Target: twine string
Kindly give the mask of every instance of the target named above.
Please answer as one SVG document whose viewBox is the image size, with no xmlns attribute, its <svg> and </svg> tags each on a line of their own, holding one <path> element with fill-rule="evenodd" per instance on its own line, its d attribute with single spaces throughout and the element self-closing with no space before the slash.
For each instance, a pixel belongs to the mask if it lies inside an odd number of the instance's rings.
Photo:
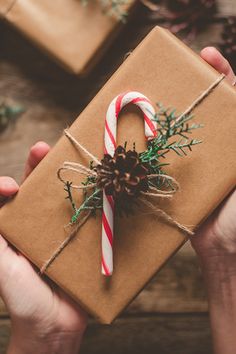
<svg viewBox="0 0 236 354">
<path fill-rule="evenodd" d="M 95 171 L 88 168 L 82 164 L 73 162 L 69 162 L 65 161 L 63 165 L 65 167 L 71 167 L 77 169 L 75 168 L 79 168 L 85 171 L 85 173 L 86 171 L 89 176 L 89 174 L 92 175 L 97 175 L 97 173 Z"/>
<path fill-rule="evenodd" d="M 65 130 L 64 131 L 64 132 L 67 137 L 72 143 L 73 145 L 74 143 L 75 147 L 77 147 L 78 150 L 81 150 L 87 155 L 95 162 L 99 165 L 101 164 L 101 163 L 97 157 L 95 156 L 85 148 L 71 135 L 67 129 Z"/>
<path fill-rule="evenodd" d="M 93 174 L 85 170 L 87 169 L 86 167 L 82 165 L 77 167 L 73 167 L 68 164 L 68 165 L 63 164 L 63 166 L 62 167 L 58 169 L 57 174 L 58 178 L 62 183 L 66 184 L 67 182 L 67 180 L 63 179 L 62 175 L 61 177 L 62 171 L 73 171 L 80 174 L 88 176 L 95 175 L 96 177 L 97 173 Z M 82 185 L 77 185 L 71 184 L 70 187 L 74 189 L 90 189 L 95 187 L 96 185 L 96 183 L 91 183 L 87 185 L 80 184 Z M 83 166 L 84 168 L 84 169 L 80 167 Z"/>
<path fill-rule="evenodd" d="M 217 87 L 222 80 L 224 80 L 225 76 L 225 74 L 222 74 L 217 77 L 217 78 L 210 86 L 199 95 L 185 111 L 175 120 L 176 121 L 171 123 L 174 124 L 177 122 L 178 122 L 188 114 L 190 113 L 213 91 L 215 87 Z"/>
<path fill-rule="evenodd" d="M 150 212 L 150 213 L 154 214 L 158 216 L 161 216 L 164 221 L 166 221 L 175 226 L 179 229 L 183 231 L 190 236 L 194 235 L 194 232 L 192 231 L 186 226 L 180 223 L 172 217 L 162 209 L 157 207 L 152 203 L 146 199 L 140 198 L 139 200 L 146 206 L 149 208 Z"/>
<path fill-rule="evenodd" d="M 161 198 L 171 198 L 174 196 L 171 194 L 156 193 L 154 192 L 145 192 L 141 191 L 141 194 L 144 195 Z"/>
<path fill-rule="evenodd" d="M 59 246 L 49 259 L 46 261 L 40 269 L 40 274 L 43 274 L 53 262 L 60 254 L 63 250 L 75 237 L 78 231 L 85 223 L 89 217 L 91 213 L 91 211 L 88 211 L 87 213 L 80 221 L 73 230 L 65 239 Z"/>
<path fill-rule="evenodd" d="M 88 211 L 85 216 L 81 219 L 73 230 L 59 246 L 51 256 L 43 265 L 40 270 L 41 274 L 45 273 L 48 268 L 66 247 L 75 237 L 78 231 L 84 224 L 90 216 L 92 211 Z M 157 207 L 146 198 L 140 197 L 139 199 L 143 204 L 149 208 L 151 213 L 161 217 L 164 221 L 168 222 L 184 232 L 191 237 L 195 233 L 186 226 L 181 224 L 162 209 Z M 181 120 L 202 102 L 219 84 L 226 76 L 222 73 L 210 86 L 197 97 L 192 103 L 176 120 L 173 124 Z M 92 170 L 81 164 L 73 162 L 64 162 L 63 166 L 57 170 L 57 175 L 60 181 L 64 183 L 66 182 L 61 175 L 62 171 L 67 170 L 72 171 L 89 176 L 94 175 L 96 176 L 96 171 Z M 146 176 L 150 179 L 159 177 L 171 180 L 175 186 L 173 191 L 162 191 L 155 188 L 155 192 L 146 192 L 142 193 L 143 196 L 158 197 L 171 197 L 179 188 L 178 182 L 171 176 L 159 174 L 153 174 Z M 99 165 L 101 165 L 99 159 L 90 152 L 71 135 L 67 129 L 64 132 L 66 136 L 76 148 L 77 150 L 81 150 L 95 162 Z M 72 185 L 73 188 L 81 189 L 92 188 L 92 184 L 87 186 L 77 185 Z M 153 191 L 153 187 L 149 189 Z"/>
</svg>

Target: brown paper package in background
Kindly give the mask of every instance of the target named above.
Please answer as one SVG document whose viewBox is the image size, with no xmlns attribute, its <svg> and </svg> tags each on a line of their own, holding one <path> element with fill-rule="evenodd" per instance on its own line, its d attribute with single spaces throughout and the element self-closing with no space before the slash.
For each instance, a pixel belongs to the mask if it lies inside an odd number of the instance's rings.
<svg viewBox="0 0 236 354">
<path fill-rule="evenodd" d="M 112 277 L 108 279 L 101 275 L 101 214 L 89 218 L 72 241 L 48 269 L 46 274 L 102 323 L 110 323 L 131 301 L 177 249 L 185 242 L 184 235 L 176 228 L 144 211 L 144 213 L 128 217 L 115 217 L 114 263 L 114 272 Z M 216 80 L 219 74 L 190 49 L 166 30 L 156 27 L 150 33 L 127 59 L 72 125 L 70 131 L 76 139 L 97 157 L 102 159 L 105 115 L 110 101 L 119 93 L 130 90 L 136 90 L 150 98 L 153 103 L 160 101 L 166 106 L 175 107 L 179 113 L 183 111 L 206 89 Z M 170 163 L 166 171 L 179 181 L 181 188 L 170 201 L 159 201 L 158 205 L 183 224 L 193 229 L 203 221 L 235 186 L 236 176 L 236 141 L 235 137 L 236 125 L 236 91 L 225 79 L 218 86 L 194 111 L 195 116 L 194 121 L 204 124 L 203 128 L 195 130 L 191 137 L 200 139 L 204 142 L 194 147 L 187 157 L 180 157 L 173 153 L 168 154 L 168 160 L 163 160 Z M 66 200 L 63 185 L 57 178 L 57 170 L 65 160 L 89 164 L 89 160 L 81 153 L 77 152 L 64 135 L 47 156 L 23 184 L 15 198 L 0 210 L 0 232 L 14 245 L 40 268 L 67 235 L 63 226 L 68 223 L 72 214 L 70 203 Z M 144 126 L 141 112 L 129 106 L 121 115 L 118 126 L 118 143 L 122 144 L 127 141 L 130 148 L 135 140 L 137 151 L 145 150 Z M 81 203 L 83 197 L 78 192 L 77 204 Z M 75 175 L 68 175 L 68 179 L 75 181 Z"/>
<path fill-rule="evenodd" d="M 0 0 L 0 14 L 5 20 L 16 28 L 51 56 L 61 65 L 68 70 L 76 74 L 83 75 L 87 74 L 101 57 L 119 32 L 122 27 L 122 22 L 114 16 L 109 16 L 102 11 L 99 1 L 90 1 L 87 6 L 83 6 L 80 0 L 52 0 L 54 1 L 42 0 L 38 1 L 32 0 Z M 134 6 L 136 0 L 130 0 L 125 7 L 129 13 Z"/>
</svg>

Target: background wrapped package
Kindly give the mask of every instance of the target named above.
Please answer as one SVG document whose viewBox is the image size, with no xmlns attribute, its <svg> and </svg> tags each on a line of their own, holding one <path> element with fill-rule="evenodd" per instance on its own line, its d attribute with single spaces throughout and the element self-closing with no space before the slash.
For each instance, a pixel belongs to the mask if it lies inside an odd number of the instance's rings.
<svg viewBox="0 0 236 354">
<path fill-rule="evenodd" d="M 145 213 L 126 218 L 116 218 L 114 249 L 114 275 L 108 280 L 101 275 L 101 216 L 91 217 L 80 230 L 75 240 L 71 242 L 49 268 L 46 274 L 85 308 L 102 322 L 109 323 L 119 314 L 169 258 L 185 241 L 184 235 L 178 230 L 150 214 Z M 154 102 L 160 101 L 166 106 L 173 106 L 181 113 L 220 75 L 180 41 L 166 30 L 156 27 L 128 58 L 72 125 L 69 132 L 98 158 L 102 158 L 104 129 L 104 119 L 108 105 L 117 94 L 129 90 L 136 90 L 143 93 Z M 234 187 L 236 174 L 235 157 L 236 151 L 235 130 L 236 92 L 225 79 L 195 110 L 195 121 L 204 124 L 204 128 L 194 131 L 193 138 L 197 137 L 203 140 L 186 158 L 180 158 L 173 153 L 168 156 L 169 166 L 166 170 L 181 184 L 181 189 L 171 201 L 162 201 L 157 204 L 177 220 L 193 229 L 205 219 Z M 66 236 L 64 228 L 71 216 L 72 210 L 65 196 L 62 183 L 57 179 L 56 171 L 65 160 L 89 163 L 85 156 L 77 152 L 66 137 L 62 137 L 52 150 L 23 184 L 15 198 L 0 210 L 0 232 L 35 264 L 40 268 Z M 135 140 L 137 151 L 142 151 L 145 147 L 142 113 L 132 107 L 125 110 L 119 120 L 118 142 L 122 144 L 127 140 L 130 147 Z M 81 202 L 83 196 L 78 196 L 77 204 Z M 75 178 L 68 175 L 68 179 Z"/>
<path fill-rule="evenodd" d="M 85 7 L 80 0 L 55 0 L 51 1 L 43 0 L 38 1 L 32 0 L 0 0 L 0 15 L 8 22 L 16 28 L 56 60 L 61 65 L 70 71 L 76 74 L 85 74 L 92 68 L 102 55 L 122 27 L 122 23 L 119 18 L 105 14 L 101 7 L 100 1 L 90 1 Z M 129 0 L 123 8 L 128 11 L 132 8 L 136 0 Z"/>
</svg>

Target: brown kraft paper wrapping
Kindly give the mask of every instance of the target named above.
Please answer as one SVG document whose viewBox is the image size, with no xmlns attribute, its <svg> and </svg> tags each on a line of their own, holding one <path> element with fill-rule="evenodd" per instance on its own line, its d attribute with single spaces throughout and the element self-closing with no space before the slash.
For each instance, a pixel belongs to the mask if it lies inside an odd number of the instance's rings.
<svg viewBox="0 0 236 354">
<path fill-rule="evenodd" d="M 101 216 L 98 212 L 97 217 L 90 217 L 73 240 L 47 270 L 47 275 L 52 279 L 94 316 L 104 323 L 110 323 L 127 305 L 170 257 L 185 241 L 184 235 L 176 228 L 148 213 L 115 219 L 114 262 L 114 272 L 110 280 L 101 275 Z M 70 128 L 70 133 L 95 156 L 102 159 L 105 114 L 108 106 L 112 99 L 121 92 L 133 90 L 143 93 L 154 103 L 160 101 L 166 106 L 176 107 L 179 113 L 183 112 L 196 98 L 216 80 L 219 74 L 190 49 L 166 30 L 156 27 L 150 33 L 122 65 L 82 113 Z M 193 229 L 203 221 L 235 186 L 236 176 L 236 142 L 235 138 L 236 124 L 236 90 L 224 79 L 207 98 L 194 110 L 195 122 L 203 123 L 204 127 L 194 131 L 193 138 L 203 139 L 203 143 L 196 146 L 188 156 L 183 158 L 171 153 L 167 155 L 170 163 L 166 171 L 180 183 L 181 188 L 170 201 L 161 201 L 157 204 L 181 223 Z M 68 222 L 72 214 L 70 203 L 66 200 L 63 185 L 57 178 L 56 172 L 64 161 L 75 161 L 85 164 L 90 163 L 83 153 L 78 153 L 64 135 L 48 155 L 23 184 L 15 198 L 0 210 L 0 232 L 40 268 L 67 235 L 63 227 Z M 118 129 L 118 142 L 122 144 L 127 140 L 130 147 L 135 140 L 137 151 L 143 151 L 145 147 L 143 120 L 141 112 L 131 108 L 125 110 L 119 120 Z M 81 193 L 77 200 L 78 206 L 82 199 Z"/>
<path fill-rule="evenodd" d="M 0 15 L 8 22 L 16 28 L 56 60 L 61 65 L 70 71 L 76 74 L 86 74 L 96 63 L 122 27 L 122 22 L 114 16 L 107 16 L 102 10 L 99 1 L 91 1 L 87 6 L 83 6 L 81 0 L 52 0 L 54 1 L 42 0 L 38 1 L 32 0 L 0 0 Z M 130 12 L 136 0 L 130 0 L 125 7 Z"/>
</svg>

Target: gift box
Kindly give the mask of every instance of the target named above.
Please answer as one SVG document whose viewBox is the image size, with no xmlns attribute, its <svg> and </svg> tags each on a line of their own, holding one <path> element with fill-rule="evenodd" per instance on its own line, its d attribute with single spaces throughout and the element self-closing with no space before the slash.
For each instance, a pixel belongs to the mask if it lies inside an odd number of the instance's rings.
<svg viewBox="0 0 236 354">
<path fill-rule="evenodd" d="M 124 23 L 121 17 L 123 13 L 129 13 L 135 2 L 134 0 L 129 0 L 118 8 L 118 13 L 113 15 L 109 15 L 110 8 L 103 9 L 100 1 L 89 1 L 86 6 L 83 0 L 57 0 L 51 1 L 43 0 L 39 1 L 29 0 L 0 0 L 0 17 L 4 18 L 7 22 L 16 28 L 52 57 L 60 64 L 71 72 L 81 75 L 86 74 L 92 68 L 112 42 Z"/>
<path fill-rule="evenodd" d="M 149 98 L 153 103 L 160 102 L 167 107 L 174 107 L 180 114 L 191 108 L 194 114 L 193 122 L 203 124 L 202 128 L 193 130 L 192 137 L 201 139 L 202 143 L 195 146 L 192 152 L 183 158 L 173 152 L 169 153 L 165 170 L 178 181 L 180 188 L 171 199 L 155 198 L 156 206 L 166 212 L 175 221 L 193 231 L 204 221 L 235 186 L 236 174 L 235 156 L 236 152 L 235 130 L 236 96 L 235 89 L 216 71 L 166 29 L 155 27 L 119 68 L 69 129 L 69 133 L 85 149 L 78 151 L 65 134 L 22 185 L 18 194 L 0 210 L 0 231 L 8 241 L 18 249 L 39 268 L 43 267 L 66 238 L 68 234 L 67 224 L 73 212 L 70 203 L 66 200 L 62 182 L 58 178 L 58 171 L 65 161 L 72 161 L 88 167 L 91 159 L 86 155 L 85 150 L 99 159 L 103 158 L 104 144 L 104 128 L 107 109 L 114 97 L 124 92 L 137 91 Z M 73 239 L 54 260 L 46 270 L 45 273 L 91 314 L 104 323 L 111 323 L 173 254 L 187 241 L 186 233 L 164 218 L 158 217 L 145 208 L 127 216 L 115 215 L 115 232 L 113 245 L 114 257 L 114 271 L 112 277 L 105 277 L 101 272 L 101 253 L 102 215 L 99 211 L 89 217 L 82 225 Z M 143 129 L 143 116 L 141 111 L 133 105 L 127 105 L 120 113 L 118 127 L 118 143 L 132 148 L 134 142 L 137 151 L 143 151 L 147 144 Z M 71 170 L 64 172 L 69 180 L 76 184 L 80 183 L 85 178 Z M 74 197 L 77 205 L 83 203 L 83 193 L 77 190 Z"/>
</svg>

